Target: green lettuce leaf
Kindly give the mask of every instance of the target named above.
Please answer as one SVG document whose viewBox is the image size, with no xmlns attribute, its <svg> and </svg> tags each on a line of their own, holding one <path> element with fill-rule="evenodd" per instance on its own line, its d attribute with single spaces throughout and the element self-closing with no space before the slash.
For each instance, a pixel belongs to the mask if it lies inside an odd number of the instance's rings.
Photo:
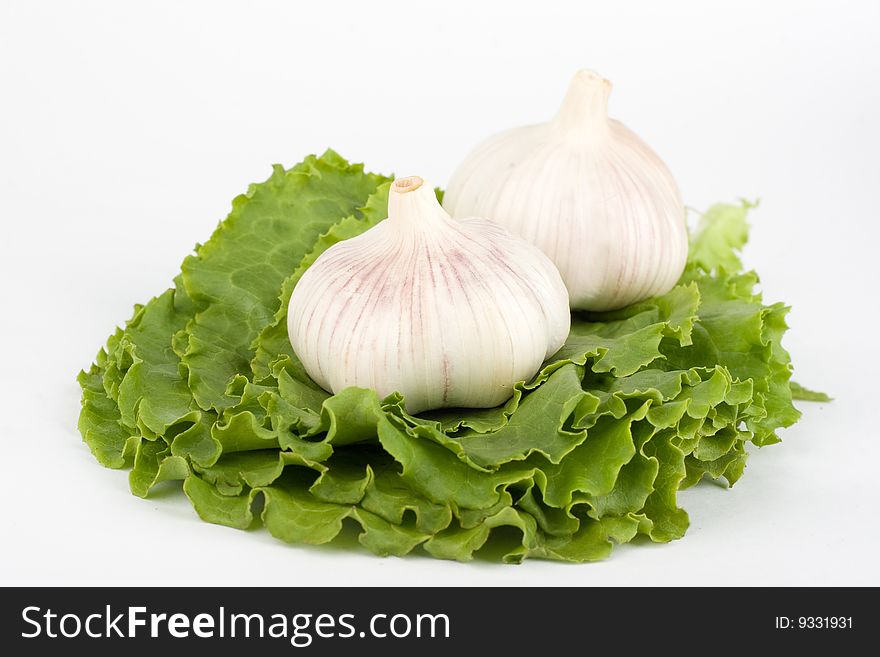
<svg viewBox="0 0 880 657">
<path fill-rule="evenodd" d="M 692 266 L 708 273 L 721 269 L 730 272 L 736 272 L 742 269 L 739 252 L 747 242 L 748 236 L 747 214 L 750 209 L 757 207 L 757 203 L 744 202 L 739 205 L 727 204 L 717 204 L 713 206 L 701 216 L 699 226 L 692 236 L 690 245 L 688 263 Z"/>
<path fill-rule="evenodd" d="M 807 388 L 794 381 L 789 382 L 791 391 L 792 399 L 797 400 L 821 402 L 829 402 L 833 400 L 829 395 L 823 392 L 814 391 Z"/>
<path fill-rule="evenodd" d="M 253 355 L 252 342 L 273 317 L 278 301 L 278 289 L 320 236 L 341 219 L 354 213 L 361 218 L 360 207 L 385 179 L 381 176 L 364 173 L 362 166 L 352 166 L 330 150 L 320 158 L 311 157 L 288 171 L 276 165 L 271 178 L 233 200 L 233 211 L 219 226 L 209 241 L 183 262 L 182 281 L 188 295 L 196 304 L 196 312 L 186 325 L 186 347 L 181 359 L 188 374 L 188 384 L 200 408 L 221 410 L 236 401 L 226 393 L 227 384 L 234 375 L 246 370 Z"/>
<path fill-rule="evenodd" d="M 287 304 L 298 279 L 325 250 L 374 226 L 387 216 L 388 181 L 329 151 L 286 170 L 276 166 L 271 177 L 234 200 L 232 211 L 206 243 L 186 259 L 173 287 L 135 310 L 133 318 L 111 336 L 92 366 L 78 377 L 83 391 L 79 430 L 98 461 L 107 467 L 130 467 L 130 490 L 142 498 L 159 485 L 180 485 L 202 520 L 242 529 L 262 523 L 273 536 L 291 543 L 317 545 L 335 540 L 347 526 L 357 527 L 359 544 L 379 555 L 404 555 L 416 549 L 445 560 L 497 559 L 514 564 L 531 557 L 584 563 L 607 558 L 614 546 L 640 536 L 660 543 L 684 536 L 688 515 L 678 504 L 677 492 L 707 477 L 733 484 L 745 473 L 748 442 L 760 446 L 779 442 L 778 432 L 799 419 L 791 399 L 828 400 L 791 382 L 791 358 L 782 346 L 787 306 L 762 302 L 755 273 L 743 272 L 739 252 L 747 240 L 749 204 L 712 206 L 693 233 L 688 264 L 679 284 L 666 294 L 611 313 L 575 313 L 568 339 L 531 380 L 518 383 L 510 400 L 494 409 L 443 409 L 412 416 L 397 393 L 381 400 L 372 389 L 349 388 L 331 396 L 310 379 L 286 338 Z"/>
</svg>

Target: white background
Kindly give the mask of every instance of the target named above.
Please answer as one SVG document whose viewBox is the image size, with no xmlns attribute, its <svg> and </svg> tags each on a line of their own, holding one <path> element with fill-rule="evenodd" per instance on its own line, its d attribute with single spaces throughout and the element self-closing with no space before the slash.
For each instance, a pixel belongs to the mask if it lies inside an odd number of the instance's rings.
<svg viewBox="0 0 880 657">
<path fill-rule="evenodd" d="M 606 585 L 880 584 L 878 482 L 877 302 L 880 70 L 877 4 L 848 2 L 442 2 L 254 2 L 54 3 L 4 1 L 0 8 L 0 381 L 3 490 L 0 584 L 324 584 L 515 584 Z M 274 161 L 290 165 L 329 146 L 373 170 L 420 175 L 443 187 L 456 164 L 478 140 L 502 128 L 548 119 L 555 111 L 572 72 L 588 65 L 615 82 L 610 110 L 658 151 L 676 176 L 688 204 L 700 209 L 717 200 L 761 197 L 746 262 L 761 272 L 767 299 L 792 303 L 788 342 L 798 379 L 837 397 L 831 405 L 802 404 L 804 417 L 777 446 L 753 454 L 744 478 L 731 490 L 704 484 L 680 496 L 693 522 L 686 538 L 668 545 L 618 548 L 607 562 L 575 566 L 533 560 L 520 566 L 374 557 L 364 551 L 288 546 L 259 531 L 242 532 L 200 522 L 181 493 L 143 501 L 128 494 L 126 473 L 98 467 L 75 431 L 80 396 L 74 377 L 135 303 L 165 289 L 194 242 L 206 239 L 246 184 L 266 178 Z"/>
</svg>

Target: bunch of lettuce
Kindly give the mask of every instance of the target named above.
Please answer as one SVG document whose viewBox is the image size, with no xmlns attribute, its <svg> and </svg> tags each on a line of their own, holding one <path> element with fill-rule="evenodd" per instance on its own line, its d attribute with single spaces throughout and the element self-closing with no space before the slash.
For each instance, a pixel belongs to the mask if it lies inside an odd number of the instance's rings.
<svg viewBox="0 0 880 657">
<path fill-rule="evenodd" d="M 689 517 L 676 503 L 677 492 L 706 476 L 733 484 L 744 473 L 748 442 L 760 446 L 778 442 L 776 431 L 795 422 L 788 354 L 781 345 L 787 307 L 762 304 L 755 273 L 743 273 L 737 253 L 747 240 L 746 205 L 718 205 L 707 211 L 693 236 L 688 266 L 679 284 L 666 295 L 608 314 L 574 314 L 569 340 L 531 381 L 519 383 L 506 405 L 491 409 L 452 409 L 410 416 L 397 394 L 381 400 L 373 390 L 351 388 L 330 396 L 306 375 L 286 338 L 286 312 L 289 295 L 302 273 L 329 246 L 366 230 L 385 218 L 389 178 L 367 172 L 330 151 L 287 170 L 276 166 L 271 177 L 234 200 L 231 213 L 208 240 L 185 259 L 173 287 L 137 309 L 124 328 L 115 331 L 89 370 L 78 377 L 84 392 L 79 429 L 98 462 L 113 468 L 131 467 L 130 490 L 143 498 L 160 482 L 178 479 L 201 519 L 242 529 L 261 521 L 273 535 L 288 542 L 318 544 L 332 541 L 347 523 L 357 523 L 360 543 L 378 555 L 403 555 L 419 547 L 437 558 L 470 560 L 481 547 L 511 563 L 534 557 L 573 561 L 597 560 L 640 534 L 660 543 L 683 536 Z"/>
</svg>

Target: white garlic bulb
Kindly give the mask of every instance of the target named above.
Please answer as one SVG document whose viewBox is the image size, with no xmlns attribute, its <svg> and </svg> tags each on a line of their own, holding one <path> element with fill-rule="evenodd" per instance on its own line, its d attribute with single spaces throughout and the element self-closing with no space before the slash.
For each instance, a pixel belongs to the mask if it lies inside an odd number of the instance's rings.
<svg viewBox="0 0 880 657">
<path fill-rule="evenodd" d="M 541 251 L 492 222 L 477 218 L 454 222 L 438 203 L 432 187 L 416 176 L 395 180 L 389 191 L 389 217 L 362 234 L 332 246 L 305 272 L 290 296 L 288 328 L 291 345 L 310 376 L 325 389 L 335 393 L 351 385 L 375 389 L 382 397 L 396 391 L 404 395 L 407 410 L 412 413 L 443 407 L 493 407 L 508 399 L 516 382 L 529 379 L 564 342 L 571 326 L 567 292 L 555 266 Z"/>
<path fill-rule="evenodd" d="M 638 136 L 606 113 L 611 83 L 586 69 L 575 74 L 558 115 L 549 123 L 518 128 L 495 135 L 483 143 L 463 162 L 453 176 L 444 197 L 444 207 L 455 217 L 475 215 L 488 217 L 539 247 L 557 265 L 568 289 L 572 308 L 599 311 L 619 308 L 671 290 L 683 271 L 688 249 L 684 207 L 676 184 L 665 164 Z"/>
</svg>

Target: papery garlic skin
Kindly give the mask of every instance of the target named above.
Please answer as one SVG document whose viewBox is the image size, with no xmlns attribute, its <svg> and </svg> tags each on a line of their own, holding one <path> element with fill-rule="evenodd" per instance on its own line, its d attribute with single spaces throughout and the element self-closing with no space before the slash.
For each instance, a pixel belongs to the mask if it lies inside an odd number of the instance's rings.
<svg viewBox="0 0 880 657">
<path fill-rule="evenodd" d="M 573 309 L 600 311 L 620 308 L 649 297 L 665 293 L 674 286 L 684 269 L 688 248 L 684 206 L 677 185 L 664 163 L 638 136 L 606 113 L 611 84 L 590 70 L 576 73 L 558 115 L 549 123 L 519 128 L 495 135 L 477 147 L 456 170 L 445 193 L 443 206 L 454 217 L 475 215 L 488 217 L 539 247 L 556 264 L 566 284 Z"/>
<path fill-rule="evenodd" d="M 389 192 L 389 218 L 362 234 L 332 246 L 306 271 L 291 294 L 287 330 L 294 350 L 310 376 L 324 389 L 336 393 L 350 385 L 375 389 L 381 397 L 397 391 L 403 394 L 407 410 L 412 413 L 444 407 L 495 407 L 510 398 L 514 383 L 533 377 L 545 359 L 557 351 L 569 334 L 570 318 L 567 290 L 555 266 L 539 249 L 484 218 L 453 221 L 437 201 L 433 188 L 418 177 L 396 179 Z"/>
</svg>

